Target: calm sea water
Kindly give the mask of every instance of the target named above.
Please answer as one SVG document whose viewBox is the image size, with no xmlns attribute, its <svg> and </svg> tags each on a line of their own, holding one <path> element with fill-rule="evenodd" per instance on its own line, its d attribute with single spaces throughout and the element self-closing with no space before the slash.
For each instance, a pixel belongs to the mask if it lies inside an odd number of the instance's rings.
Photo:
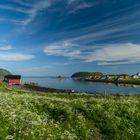
<svg viewBox="0 0 140 140">
<path fill-rule="evenodd" d="M 65 89 L 72 89 L 79 92 L 97 93 L 101 93 L 118 94 L 140 94 L 140 86 L 132 85 L 117 85 L 113 84 L 101 83 L 87 82 L 74 80 L 70 78 L 60 79 L 52 77 L 23 77 L 22 80 L 26 82 L 33 82 L 37 83 L 41 86 L 50 87 L 48 88 Z"/>
</svg>

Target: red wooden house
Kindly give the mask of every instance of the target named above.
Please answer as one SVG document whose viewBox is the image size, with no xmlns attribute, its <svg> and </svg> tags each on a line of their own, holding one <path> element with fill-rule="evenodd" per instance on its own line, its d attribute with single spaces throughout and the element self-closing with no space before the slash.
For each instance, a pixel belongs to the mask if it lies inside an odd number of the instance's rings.
<svg viewBox="0 0 140 140">
<path fill-rule="evenodd" d="M 6 75 L 4 78 L 4 82 L 5 80 L 8 84 L 13 85 L 20 85 L 21 83 L 21 76 L 19 75 Z"/>
</svg>

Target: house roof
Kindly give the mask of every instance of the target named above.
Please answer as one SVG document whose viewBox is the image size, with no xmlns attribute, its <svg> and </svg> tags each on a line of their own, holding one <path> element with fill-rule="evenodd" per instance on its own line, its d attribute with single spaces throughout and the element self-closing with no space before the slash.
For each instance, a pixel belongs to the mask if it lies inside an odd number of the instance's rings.
<svg viewBox="0 0 140 140">
<path fill-rule="evenodd" d="M 10 79 L 21 79 L 21 75 L 6 75 L 5 78 Z"/>
</svg>

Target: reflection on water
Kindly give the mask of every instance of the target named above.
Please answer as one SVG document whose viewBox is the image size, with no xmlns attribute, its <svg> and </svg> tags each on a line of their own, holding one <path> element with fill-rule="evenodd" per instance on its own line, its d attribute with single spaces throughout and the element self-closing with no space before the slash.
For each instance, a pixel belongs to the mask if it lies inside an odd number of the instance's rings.
<svg viewBox="0 0 140 140">
<path fill-rule="evenodd" d="M 43 86 L 51 88 L 62 89 L 72 89 L 79 92 L 97 93 L 102 93 L 119 94 L 140 94 L 140 86 L 138 85 L 134 85 L 118 84 L 106 83 L 102 83 L 88 82 L 80 81 L 69 78 L 64 78 L 46 77 L 23 77 L 22 79 L 27 82 L 33 82 L 37 83 L 41 86 Z"/>
</svg>

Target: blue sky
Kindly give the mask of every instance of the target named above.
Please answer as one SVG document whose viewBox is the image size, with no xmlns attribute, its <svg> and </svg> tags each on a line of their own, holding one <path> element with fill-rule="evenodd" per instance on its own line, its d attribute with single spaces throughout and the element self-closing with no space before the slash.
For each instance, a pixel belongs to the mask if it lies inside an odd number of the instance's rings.
<svg viewBox="0 0 140 140">
<path fill-rule="evenodd" d="M 35 75 L 39 76 L 48 75 L 64 75 L 68 76 L 77 71 L 100 71 L 106 73 L 133 73 L 140 72 L 140 0 L 2 0 L 0 3 L 0 67 L 5 68 L 16 74 L 27 75 Z"/>
</svg>

